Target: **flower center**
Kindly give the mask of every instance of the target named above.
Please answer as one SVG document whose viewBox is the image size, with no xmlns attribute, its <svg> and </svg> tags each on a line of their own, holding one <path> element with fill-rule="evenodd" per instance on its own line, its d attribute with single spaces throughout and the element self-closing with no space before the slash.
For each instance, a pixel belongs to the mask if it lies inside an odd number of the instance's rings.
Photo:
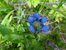
<svg viewBox="0 0 66 50">
<path fill-rule="evenodd" d="M 34 24 L 35 29 L 38 30 L 41 26 L 40 27 L 40 22 L 35 21 Z"/>
</svg>

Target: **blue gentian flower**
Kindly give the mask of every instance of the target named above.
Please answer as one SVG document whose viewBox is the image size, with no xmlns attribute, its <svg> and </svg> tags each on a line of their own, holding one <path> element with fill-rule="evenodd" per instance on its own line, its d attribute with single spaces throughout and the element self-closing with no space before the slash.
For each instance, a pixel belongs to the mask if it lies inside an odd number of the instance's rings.
<svg viewBox="0 0 66 50">
<path fill-rule="evenodd" d="M 33 33 L 43 31 L 44 32 L 48 32 L 49 30 L 49 25 L 44 25 L 45 21 L 46 23 L 48 19 L 46 16 L 43 16 L 41 19 L 39 13 L 35 12 L 37 13 L 35 13 L 31 16 L 28 17 L 28 21 L 30 25 L 29 28 L 30 33 L 31 32 L 35 32 Z M 37 21 L 40 23 L 41 29 L 40 27 L 37 31 L 34 25 L 34 22 Z"/>
</svg>

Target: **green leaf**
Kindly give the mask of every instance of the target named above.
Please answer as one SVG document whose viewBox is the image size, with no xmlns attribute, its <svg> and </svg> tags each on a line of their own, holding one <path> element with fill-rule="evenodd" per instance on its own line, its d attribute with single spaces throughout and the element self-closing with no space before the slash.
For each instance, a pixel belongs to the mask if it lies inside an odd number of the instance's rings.
<svg viewBox="0 0 66 50">
<path fill-rule="evenodd" d="M 11 15 L 8 21 L 8 26 L 12 20 L 12 15 Z"/>
<path fill-rule="evenodd" d="M 12 14 L 14 10 L 13 10 L 7 14 L 1 23 L 3 25 L 8 25 L 6 24 L 10 23 L 11 19 L 12 21 L 12 16 L 9 15 L 11 15 Z M 10 18 L 8 17 L 10 16 Z M 9 19 L 8 20 L 8 18 L 9 18 Z"/>
<path fill-rule="evenodd" d="M 32 0 L 32 4 L 35 8 L 40 2 L 40 0 Z"/>
<path fill-rule="evenodd" d="M 28 1 L 27 2 L 29 7 L 31 7 L 32 4 L 35 8 L 40 2 L 40 0 L 30 0 Z"/>
<path fill-rule="evenodd" d="M 6 27 L 2 25 L 0 25 L 0 33 L 3 35 L 8 35 L 12 33 L 13 33 L 11 29 Z"/>
<path fill-rule="evenodd" d="M 29 1 L 31 0 L 27 1 L 29 7 L 31 7 L 31 2 Z"/>
</svg>

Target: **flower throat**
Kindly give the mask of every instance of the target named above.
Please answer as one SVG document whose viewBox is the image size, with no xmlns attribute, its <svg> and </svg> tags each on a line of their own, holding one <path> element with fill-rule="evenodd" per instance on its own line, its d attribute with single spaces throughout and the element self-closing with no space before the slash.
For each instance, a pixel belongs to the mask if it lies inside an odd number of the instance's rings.
<svg viewBox="0 0 66 50">
<path fill-rule="evenodd" d="M 35 21 L 34 24 L 36 30 L 37 30 L 41 27 L 39 22 Z"/>
</svg>

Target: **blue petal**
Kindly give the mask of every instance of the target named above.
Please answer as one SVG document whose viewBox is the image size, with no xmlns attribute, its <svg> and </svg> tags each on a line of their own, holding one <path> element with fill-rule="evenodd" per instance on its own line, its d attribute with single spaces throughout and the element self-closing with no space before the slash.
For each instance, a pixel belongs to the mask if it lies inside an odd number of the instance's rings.
<svg viewBox="0 0 66 50">
<path fill-rule="evenodd" d="M 30 16 L 29 15 L 28 21 L 29 23 L 33 23 L 36 19 L 34 17 Z"/>
<path fill-rule="evenodd" d="M 41 18 L 40 22 L 43 23 L 47 21 L 49 19 L 45 16 Z"/>
<path fill-rule="evenodd" d="M 44 24 L 40 22 L 40 26 L 44 26 Z"/>
<path fill-rule="evenodd" d="M 44 25 L 42 28 L 43 33 L 44 32 L 48 32 L 49 30 L 49 26 L 48 25 Z"/>
<path fill-rule="evenodd" d="M 29 27 L 29 31 L 32 32 L 34 32 L 35 34 L 36 31 L 33 25 L 30 25 Z"/>
<path fill-rule="evenodd" d="M 35 19 L 37 20 L 41 19 L 40 18 L 39 12 L 38 14 L 37 12 L 33 14 L 33 17 L 37 18 Z"/>
</svg>

